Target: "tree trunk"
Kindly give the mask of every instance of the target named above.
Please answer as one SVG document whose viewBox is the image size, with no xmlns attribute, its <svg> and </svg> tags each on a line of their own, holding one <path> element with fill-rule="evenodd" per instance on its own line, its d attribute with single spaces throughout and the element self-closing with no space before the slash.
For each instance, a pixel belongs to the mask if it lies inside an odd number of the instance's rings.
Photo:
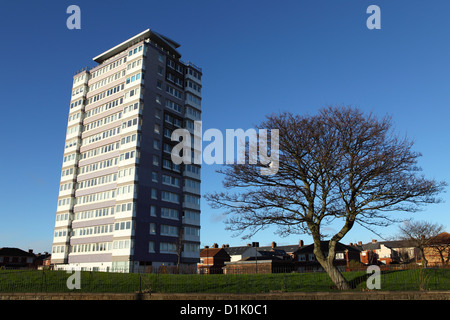
<svg viewBox="0 0 450 320">
<path fill-rule="evenodd" d="M 350 290 L 351 288 L 349 284 L 338 269 L 337 268 L 332 262 L 330 263 L 327 258 L 323 265 L 321 262 L 322 266 L 336 286 L 338 290 Z"/>
<path fill-rule="evenodd" d="M 333 282 L 336 286 L 338 290 L 350 290 L 351 288 L 347 281 L 333 263 L 335 254 L 334 247 L 329 248 L 328 257 L 325 257 L 320 247 L 320 239 L 317 245 L 315 242 L 314 252 L 316 259 L 327 273 Z"/>
<path fill-rule="evenodd" d="M 425 256 L 425 251 L 423 247 L 420 247 L 420 249 L 422 256 L 423 265 L 426 269 L 428 266 L 428 261 Z"/>
</svg>

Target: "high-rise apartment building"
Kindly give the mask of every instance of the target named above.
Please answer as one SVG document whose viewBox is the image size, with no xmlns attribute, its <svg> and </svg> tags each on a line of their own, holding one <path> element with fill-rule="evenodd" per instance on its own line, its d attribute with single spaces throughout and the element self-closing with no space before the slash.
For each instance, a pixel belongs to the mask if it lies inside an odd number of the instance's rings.
<svg viewBox="0 0 450 320">
<path fill-rule="evenodd" d="M 199 260 L 200 230 L 200 164 L 175 164 L 171 159 L 171 148 L 179 142 L 171 140 L 172 132 L 178 128 L 185 128 L 194 134 L 194 121 L 201 120 L 201 85 L 202 69 L 189 62 L 183 62 L 177 49 L 181 45 L 170 39 L 149 29 L 93 58 L 98 65 L 90 69 L 85 68 L 74 75 L 70 104 L 52 249 L 52 262 L 57 269 L 105 270 L 131 272 L 161 265 L 196 264 Z M 193 155 L 201 152 L 193 146 Z"/>
</svg>

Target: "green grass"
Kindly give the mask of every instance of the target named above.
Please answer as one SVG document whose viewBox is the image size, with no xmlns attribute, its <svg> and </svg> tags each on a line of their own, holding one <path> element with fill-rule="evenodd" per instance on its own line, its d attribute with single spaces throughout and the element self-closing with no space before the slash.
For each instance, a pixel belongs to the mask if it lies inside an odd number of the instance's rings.
<svg viewBox="0 0 450 320">
<path fill-rule="evenodd" d="M 160 274 L 110 273 L 82 271 L 80 275 L 81 283 L 81 292 L 114 292 L 119 293 L 140 292 L 187 293 L 256 293 L 276 291 L 290 292 L 334 291 L 334 285 L 326 273 L 296 273 L 274 274 L 238 274 L 234 275 Z M 64 271 L 8 270 L 0 270 L 0 292 L 72 292 L 67 288 L 66 281 L 70 275 Z M 414 269 L 383 272 L 381 278 L 381 290 L 450 290 L 450 269 Z M 344 277 L 351 283 L 354 289 L 360 291 L 366 289 L 366 280 L 368 275 L 364 271 L 344 272 Z"/>
</svg>

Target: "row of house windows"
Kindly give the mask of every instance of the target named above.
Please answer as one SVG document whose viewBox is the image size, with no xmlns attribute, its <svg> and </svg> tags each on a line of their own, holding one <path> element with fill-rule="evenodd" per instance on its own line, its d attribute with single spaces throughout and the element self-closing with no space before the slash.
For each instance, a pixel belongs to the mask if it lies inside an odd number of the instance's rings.
<svg viewBox="0 0 450 320">
<path fill-rule="evenodd" d="M 133 135 L 129 135 L 125 137 L 122 137 L 121 139 L 121 145 L 136 141 L 138 139 L 139 135 L 137 134 L 131 134 Z"/>
<path fill-rule="evenodd" d="M 125 57 L 118 60 L 95 71 L 90 74 L 89 79 L 94 79 L 94 78 L 115 68 L 118 67 L 127 61 L 127 58 Z"/>
<path fill-rule="evenodd" d="M 59 191 L 64 191 L 73 189 L 72 188 L 73 184 L 74 183 L 70 182 L 68 183 L 67 183 L 60 185 Z"/>
<path fill-rule="evenodd" d="M 101 185 L 106 184 L 117 181 L 117 172 L 113 174 L 107 175 L 90 179 L 83 181 L 79 182 L 77 185 L 77 189 L 82 189 Z"/>
<path fill-rule="evenodd" d="M 127 78 L 126 80 L 126 84 L 133 83 L 135 81 L 137 81 L 141 79 L 141 73 L 139 73 L 137 74 Z M 142 74 L 142 79 L 144 79 L 144 74 Z"/>
<path fill-rule="evenodd" d="M 170 73 L 167 73 L 167 80 L 181 87 L 183 87 L 183 83 L 182 79 Z"/>
<path fill-rule="evenodd" d="M 167 59 L 167 65 L 171 68 L 182 74 L 183 74 L 183 67 L 180 65 L 169 59 Z"/>
<path fill-rule="evenodd" d="M 84 72 L 83 75 L 79 76 L 78 77 L 74 79 L 73 84 L 75 84 L 81 81 L 83 81 L 86 75 Z"/>
<path fill-rule="evenodd" d="M 81 112 L 77 112 L 77 113 L 69 115 L 68 120 L 68 122 L 70 122 L 74 120 L 80 119 L 81 116 Z"/>
<path fill-rule="evenodd" d="M 61 206 L 72 205 L 74 202 L 74 198 L 70 197 L 66 198 L 63 198 L 58 200 L 58 207 Z"/>
<path fill-rule="evenodd" d="M 88 131 L 102 126 L 120 119 L 122 118 L 122 112 L 118 112 L 118 113 L 113 114 L 105 117 L 96 121 L 91 122 L 85 125 L 83 131 Z"/>
<path fill-rule="evenodd" d="M 120 145 L 119 142 L 115 142 L 117 143 L 114 143 L 99 147 L 85 152 L 80 155 L 80 159 L 87 159 L 103 154 L 119 149 Z"/>
<path fill-rule="evenodd" d="M 109 200 L 115 198 L 116 194 L 116 190 L 109 190 L 111 191 L 106 191 L 92 194 L 78 197 L 76 199 L 76 204 L 87 204 L 89 203 L 102 201 Z"/>
<path fill-rule="evenodd" d="M 93 226 L 91 227 L 77 228 L 73 230 L 73 236 L 86 236 L 104 234 L 108 234 L 113 232 L 113 224 L 107 224 L 105 225 Z"/>
<path fill-rule="evenodd" d="M 190 68 L 187 68 L 186 73 L 187 74 L 191 75 L 196 78 L 196 79 L 201 80 L 201 77 L 200 73 L 199 73 L 196 71 Z"/>
<path fill-rule="evenodd" d="M 71 154 L 64 156 L 63 161 L 63 163 L 74 160 L 77 158 L 77 154 L 76 153 L 72 153 L 74 154 Z"/>
<path fill-rule="evenodd" d="M 78 142 L 78 139 L 75 139 L 67 141 L 65 145 L 65 149 L 66 149 L 77 146 Z"/>
<path fill-rule="evenodd" d="M 186 86 L 192 89 L 200 94 L 201 92 L 201 86 L 193 82 L 188 80 L 187 82 L 186 80 Z"/>
<path fill-rule="evenodd" d="M 177 251 L 178 246 L 176 243 L 164 242 L 160 242 L 159 253 L 165 253 L 176 254 L 178 250 Z M 184 243 L 183 246 L 183 252 L 199 252 L 200 250 L 199 245 L 194 243 Z M 149 241 L 149 251 L 150 253 L 154 253 L 156 252 L 155 247 L 155 242 L 153 241 Z"/>
<path fill-rule="evenodd" d="M 114 215 L 114 211 L 115 207 L 105 207 L 107 208 L 103 208 L 94 210 L 90 210 L 79 212 L 74 215 L 74 220 L 80 220 L 96 218 L 105 217 L 110 215 Z"/>
<path fill-rule="evenodd" d="M 128 52 L 128 57 L 129 57 L 137 53 L 142 51 L 143 49 L 143 45 L 140 45 L 140 46 L 133 49 Z"/>
<path fill-rule="evenodd" d="M 128 194 L 132 193 L 137 192 L 137 186 L 133 185 L 135 184 L 131 184 L 129 185 L 121 186 L 117 188 L 117 195 L 121 195 Z"/>
<path fill-rule="evenodd" d="M 171 95 L 181 100 L 183 99 L 183 93 L 180 91 L 168 85 L 166 85 L 166 92 Z"/>
<path fill-rule="evenodd" d="M 67 169 L 63 169 L 61 174 L 61 178 L 62 177 L 69 175 L 72 175 L 74 172 L 74 168 L 69 168 Z"/>
<path fill-rule="evenodd" d="M 130 62 L 127 66 L 127 70 L 129 70 L 133 68 L 142 64 L 143 59 L 138 59 L 140 60 L 136 60 L 132 62 Z"/>
<path fill-rule="evenodd" d="M 83 103 L 83 99 L 80 99 L 76 101 L 71 103 L 70 105 L 70 109 L 75 108 L 82 105 Z"/>
<path fill-rule="evenodd" d="M 90 110 L 86 113 L 86 118 L 90 117 L 108 110 L 120 105 L 123 103 L 123 98 L 120 98 L 104 104 L 100 106 Z"/>
<path fill-rule="evenodd" d="M 120 161 L 129 160 L 127 159 L 139 158 L 139 151 L 133 151 L 135 150 L 124 153 L 120 155 Z"/>
<path fill-rule="evenodd" d="M 65 221 L 69 220 L 69 213 L 65 213 L 63 214 L 57 214 L 56 217 L 56 221 Z"/>
<path fill-rule="evenodd" d="M 195 105 L 201 105 L 201 99 L 191 94 L 187 93 L 186 94 L 186 99 L 188 103 L 190 102 L 194 104 Z"/>
<path fill-rule="evenodd" d="M 79 244 L 70 247 L 70 253 L 80 253 L 97 252 L 110 251 L 112 246 L 112 242 L 102 242 L 100 243 Z"/>
<path fill-rule="evenodd" d="M 116 166 L 118 163 L 118 157 L 117 157 L 115 158 L 114 158 L 102 161 L 88 165 L 84 166 L 79 169 L 80 172 L 78 173 L 82 174 L 99 170 L 109 168 L 107 167 Z"/>
<path fill-rule="evenodd" d="M 90 98 L 89 99 L 87 104 L 91 104 L 96 102 L 104 98 L 119 92 L 123 90 L 124 88 L 124 84 L 121 84 L 100 93 Z"/>
<path fill-rule="evenodd" d="M 110 83 L 119 79 L 124 76 L 125 76 L 126 72 L 127 71 L 123 70 L 112 75 L 94 83 L 88 87 L 88 92 L 98 89 Z"/>
<path fill-rule="evenodd" d="M 120 127 L 116 127 L 102 132 L 88 137 L 83 139 L 82 141 L 82 145 L 86 145 L 97 142 L 116 135 L 120 134 Z"/>
</svg>

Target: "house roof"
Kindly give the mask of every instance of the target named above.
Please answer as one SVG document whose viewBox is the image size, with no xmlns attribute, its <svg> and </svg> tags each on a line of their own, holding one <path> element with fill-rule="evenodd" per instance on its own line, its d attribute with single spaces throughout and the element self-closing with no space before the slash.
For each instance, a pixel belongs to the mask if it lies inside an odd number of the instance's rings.
<svg viewBox="0 0 450 320">
<path fill-rule="evenodd" d="M 361 245 L 361 249 L 365 251 L 367 250 L 371 251 L 380 249 L 382 244 L 383 245 L 391 249 L 398 248 L 407 248 L 414 247 L 416 246 L 413 241 L 409 240 L 396 240 L 392 241 L 388 241 L 372 242 L 365 244 Z"/>
<path fill-rule="evenodd" d="M 335 253 L 349 251 L 359 252 L 361 251 L 359 247 L 345 245 L 339 242 L 337 242 L 335 251 L 337 252 Z M 302 247 L 297 250 L 296 253 L 298 254 L 313 253 L 314 249 L 314 244 L 310 244 Z M 328 251 L 329 243 L 329 241 L 321 241 L 320 244 L 322 252 L 324 252 Z"/>
<path fill-rule="evenodd" d="M 22 250 L 18 248 L 6 247 L 2 247 L 4 248 L 0 248 L 0 256 L 19 256 L 21 257 L 26 256 L 31 257 L 35 257 L 35 254 Z"/>
<path fill-rule="evenodd" d="M 200 253 L 200 257 L 214 257 L 219 255 L 223 256 L 224 255 L 228 256 L 228 253 L 223 249 L 225 248 L 204 248 Z"/>
<path fill-rule="evenodd" d="M 298 244 L 294 245 L 276 246 L 274 249 L 272 246 L 268 246 L 256 247 L 258 252 L 269 252 L 273 250 L 284 251 L 285 254 L 294 252 L 300 248 Z M 250 248 L 252 247 L 250 246 L 239 246 L 235 247 L 227 247 L 223 248 L 230 256 L 235 255 L 243 255 L 241 254 Z"/>
<path fill-rule="evenodd" d="M 446 232 L 442 232 L 433 238 L 431 242 L 432 245 L 446 245 L 450 244 L 450 234 Z"/>
</svg>

